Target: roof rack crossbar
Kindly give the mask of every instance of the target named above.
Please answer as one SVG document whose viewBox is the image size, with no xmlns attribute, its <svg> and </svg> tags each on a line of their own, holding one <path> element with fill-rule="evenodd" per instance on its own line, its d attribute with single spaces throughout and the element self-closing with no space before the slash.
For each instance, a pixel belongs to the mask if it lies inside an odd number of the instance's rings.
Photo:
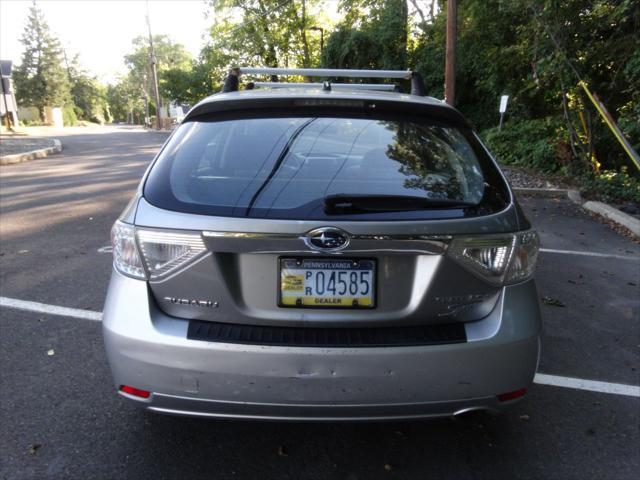
<svg viewBox="0 0 640 480">
<path fill-rule="evenodd" d="M 278 75 L 294 75 L 312 77 L 387 78 L 406 79 L 411 81 L 411 95 L 426 96 L 427 94 L 424 83 L 420 74 L 409 70 L 373 70 L 331 69 L 321 68 L 317 69 L 305 68 L 282 68 L 260 67 L 237 67 L 231 69 L 224 83 L 222 90 L 223 93 L 237 91 L 239 87 L 239 77 L 244 74 L 249 75 L 268 75 L 272 76 L 272 80 L 276 80 Z"/>
<path fill-rule="evenodd" d="M 331 89 L 339 89 L 343 88 L 347 89 L 362 90 L 395 91 L 397 87 L 393 84 L 371 84 L 331 83 Z M 287 82 L 253 82 L 254 88 L 275 88 L 273 89 L 282 88 L 311 88 L 315 87 L 322 88 L 324 84 L 322 83 Z"/>
<path fill-rule="evenodd" d="M 391 78 L 410 79 L 413 73 L 408 70 L 360 70 L 350 69 L 296 68 L 247 67 L 239 67 L 237 70 L 239 75 L 245 74 L 258 75 L 278 75 L 287 76 L 294 75 L 312 77 L 319 77 L 380 78 Z"/>
</svg>

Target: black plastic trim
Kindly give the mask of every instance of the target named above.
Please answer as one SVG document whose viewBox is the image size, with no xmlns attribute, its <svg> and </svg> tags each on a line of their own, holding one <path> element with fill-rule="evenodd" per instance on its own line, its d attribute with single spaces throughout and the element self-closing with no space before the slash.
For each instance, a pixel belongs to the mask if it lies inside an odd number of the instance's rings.
<svg viewBox="0 0 640 480">
<path fill-rule="evenodd" d="M 421 346 L 463 343 L 467 341 L 464 323 L 412 326 L 360 328 L 294 327 L 262 326 L 223 323 L 198 320 L 190 320 L 187 335 L 187 339 L 213 342 L 273 346 L 322 347 L 329 348 Z"/>
</svg>

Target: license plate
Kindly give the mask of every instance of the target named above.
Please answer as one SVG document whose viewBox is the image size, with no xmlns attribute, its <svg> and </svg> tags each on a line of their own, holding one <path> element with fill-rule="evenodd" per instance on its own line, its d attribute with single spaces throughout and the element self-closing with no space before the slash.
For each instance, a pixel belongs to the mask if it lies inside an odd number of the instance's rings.
<svg viewBox="0 0 640 480">
<path fill-rule="evenodd" d="M 369 259 L 308 259 L 280 258 L 279 305 L 285 307 L 355 308 L 375 308 L 375 284 L 376 268 L 375 260 Z"/>
</svg>

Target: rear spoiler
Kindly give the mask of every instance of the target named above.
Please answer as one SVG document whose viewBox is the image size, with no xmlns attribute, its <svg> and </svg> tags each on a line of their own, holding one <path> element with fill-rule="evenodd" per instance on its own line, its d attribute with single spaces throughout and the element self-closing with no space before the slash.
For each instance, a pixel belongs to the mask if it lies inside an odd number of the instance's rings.
<svg viewBox="0 0 640 480">
<path fill-rule="evenodd" d="M 329 96 L 320 91 L 314 93 L 307 90 L 298 90 L 284 95 L 270 94 L 257 96 L 239 95 L 213 95 L 205 99 L 193 107 L 184 119 L 183 123 L 199 117 L 203 121 L 206 117 L 213 118 L 232 117 L 250 115 L 271 115 L 276 111 L 287 112 L 295 116 L 297 112 L 308 113 L 315 110 L 325 110 L 333 114 L 344 115 L 354 112 L 365 112 L 368 116 L 375 112 L 382 112 L 400 115 L 415 115 L 439 119 L 463 127 L 471 128 L 469 123 L 459 111 L 444 102 L 429 98 L 391 97 L 381 98 L 373 92 L 369 94 L 363 92 L 362 97 L 356 98 L 346 90 L 338 90 Z"/>
<path fill-rule="evenodd" d="M 278 76 L 300 76 L 316 78 L 371 78 L 402 79 L 411 81 L 411 95 L 426 96 L 427 92 L 422 78 L 419 73 L 408 70 L 367 70 L 311 68 L 281 68 L 259 67 L 237 67 L 231 69 L 226 78 L 222 89 L 222 93 L 234 92 L 239 90 L 239 80 L 242 75 L 267 75 L 276 80 Z M 375 89 L 373 86 L 379 87 L 386 84 L 333 84 L 338 85 L 342 88 Z M 332 82 L 326 81 L 321 84 L 283 84 L 290 87 L 290 85 L 312 87 L 321 85 L 323 90 L 331 90 Z M 275 82 L 259 82 L 260 86 L 273 86 Z M 257 83 L 250 83 L 249 88 L 255 87 Z M 391 84 L 392 89 L 396 86 Z"/>
</svg>

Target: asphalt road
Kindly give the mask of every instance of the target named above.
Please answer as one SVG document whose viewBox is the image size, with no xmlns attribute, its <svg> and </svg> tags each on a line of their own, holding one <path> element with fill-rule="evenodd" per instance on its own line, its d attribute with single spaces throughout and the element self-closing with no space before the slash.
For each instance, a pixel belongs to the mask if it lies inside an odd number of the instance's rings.
<svg viewBox="0 0 640 480">
<path fill-rule="evenodd" d="M 0 479 L 220 478 L 263 479 L 490 478 L 634 478 L 640 468 L 640 398 L 535 384 L 528 398 L 498 418 L 478 413 L 462 418 L 422 422 L 353 424 L 310 424 L 214 421 L 157 416 L 140 411 L 117 398 L 106 363 L 98 322 L 0 307 Z M 69 129 L 62 138 L 63 154 L 0 169 L 0 296 L 96 311 L 102 310 L 112 259 L 97 250 L 109 244 L 109 227 L 127 202 L 139 178 L 166 135 L 132 129 L 107 127 L 99 129 Z M 541 254 L 537 276 L 545 323 L 540 373 L 633 385 L 640 385 L 640 246 L 595 221 L 564 200 L 522 198 L 523 207 L 541 233 L 544 249 L 599 253 L 608 257 L 546 251 Z"/>
</svg>

